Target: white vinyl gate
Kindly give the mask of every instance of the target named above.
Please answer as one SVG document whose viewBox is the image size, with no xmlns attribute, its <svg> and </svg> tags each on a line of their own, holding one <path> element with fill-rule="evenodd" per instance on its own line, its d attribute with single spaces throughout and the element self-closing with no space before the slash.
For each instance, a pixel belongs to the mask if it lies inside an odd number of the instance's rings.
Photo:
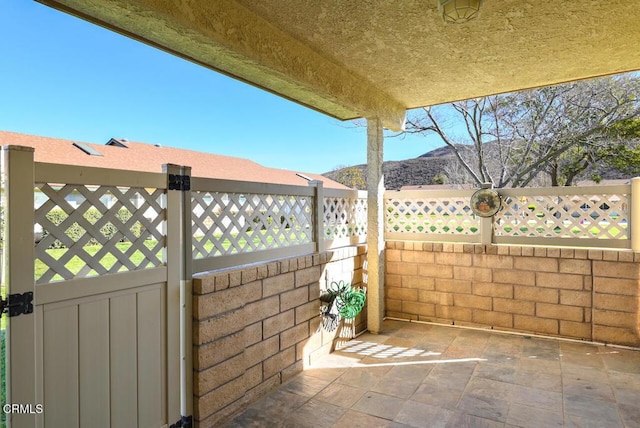
<svg viewBox="0 0 640 428">
<path fill-rule="evenodd" d="M 191 252 L 191 245 L 184 246 L 184 192 L 167 189 L 168 173 L 179 172 L 181 168 L 169 165 L 167 173 L 146 173 L 34 163 L 32 149 L 15 146 L 3 147 L 6 230 L 4 252 L 5 282 L 13 316 L 9 318 L 7 332 L 7 404 L 14 405 L 6 418 L 10 427 L 169 427 L 190 426 L 191 384 L 190 373 L 190 281 L 187 277 L 185 251 Z M 46 235 L 34 246 L 34 230 L 37 237 L 43 229 Z"/>
</svg>

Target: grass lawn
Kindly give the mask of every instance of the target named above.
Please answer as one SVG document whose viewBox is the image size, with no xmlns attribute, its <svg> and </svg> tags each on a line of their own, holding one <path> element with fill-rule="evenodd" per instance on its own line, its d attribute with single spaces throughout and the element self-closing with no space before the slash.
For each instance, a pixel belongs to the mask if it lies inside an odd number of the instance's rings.
<svg viewBox="0 0 640 428">
<path fill-rule="evenodd" d="M 85 262 L 78 256 L 74 256 L 65 265 L 72 273 L 76 274 L 85 266 Z M 38 258 L 35 262 L 35 280 L 39 279 L 48 269 L 48 266 L 40 260 Z M 100 262 L 107 269 L 111 268 L 116 261 L 116 257 L 108 253 Z M 145 256 L 142 252 L 136 251 L 131 255 L 130 260 L 137 266 L 144 262 Z M 69 250 L 66 247 L 59 249 L 48 249 L 47 253 L 56 260 Z M 83 247 L 86 252 L 93 256 L 101 249 L 101 245 L 89 245 Z M 295 234 L 281 234 L 278 238 L 281 243 L 284 243 L 287 237 L 294 243 L 298 239 Z M 131 243 L 127 242 L 117 243 L 116 247 L 124 253 L 130 248 Z M 258 234 L 252 237 L 254 246 L 260 248 L 262 243 L 262 238 Z M 153 249 L 158 242 L 154 240 L 148 240 L 144 242 L 148 249 Z M 247 240 L 246 238 L 237 239 L 237 245 L 242 248 L 246 248 Z M 226 251 L 232 244 L 230 239 L 224 239 L 221 245 Z M 208 241 L 204 246 L 205 251 L 211 252 L 214 246 L 212 242 Z M 272 243 L 275 238 L 269 234 L 266 240 L 268 245 Z M 55 281 L 64 279 L 60 275 L 56 275 L 53 279 Z M 162 255 L 160 251 L 157 258 L 162 259 Z M 267 231 L 262 230 L 260 234 L 265 235 Z M 247 236 L 252 236 L 253 232 L 247 232 Z M 222 234 L 215 237 L 221 240 Z M 93 270 L 90 275 L 94 275 L 97 273 Z M 125 272 L 125 266 L 120 269 Z"/>
<path fill-rule="evenodd" d="M 66 265 L 67 269 L 76 274 L 85 266 L 85 262 L 80 257 L 74 256 Z M 35 280 L 39 279 L 48 269 L 48 266 L 40 260 L 36 258 L 35 265 Z M 69 250 L 66 247 L 59 249 L 50 249 L 46 251 L 53 258 L 58 259 Z M 135 251 L 129 259 L 137 266 L 144 261 L 145 255 L 139 251 Z M 117 261 L 116 257 L 108 253 L 102 260 L 101 264 L 108 269 Z M 90 245 L 82 248 L 88 253 L 93 256 L 103 247 L 100 245 Z M 125 252 L 132 244 L 124 241 L 115 245 L 120 251 Z M 147 248 L 152 249 L 158 242 L 154 240 L 144 241 Z M 62 279 L 58 274 L 52 280 L 60 280 Z M 158 256 L 161 260 L 163 255 L 159 252 Z"/>
<path fill-rule="evenodd" d="M 5 330 L 6 326 L 6 321 L 7 317 L 6 314 L 2 314 L 4 315 L 0 316 L 0 330 Z M 0 284 L 0 296 L 3 296 L 1 297 L 6 298 L 5 293 L 5 288 L 4 284 Z"/>
</svg>

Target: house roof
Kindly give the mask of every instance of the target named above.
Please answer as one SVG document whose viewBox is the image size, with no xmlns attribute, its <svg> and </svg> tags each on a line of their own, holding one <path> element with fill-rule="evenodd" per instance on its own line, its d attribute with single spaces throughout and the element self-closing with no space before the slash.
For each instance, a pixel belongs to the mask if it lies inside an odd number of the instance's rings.
<svg viewBox="0 0 640 428">
<path fill-rule="evenodd" d="M 169 163 L 192 167 L 192 176 L 232 180 L 307 186 L 308 181 L 296 175 L 297 171 L 286 170 L 266 167 L 248 159 L 226 156 L 171 147 L 167 147 L 113 138 L 105 144 L 97 144 L 24 134 L 0 130 L 0 145 L 17 145 L 35 148 L 34 157 L 36 162 L 42 162 L 150 172 L 161 172 L 163 164 Z M 304 175 L 314 180 L 323 181 L 324 187 L 346 189 L 348 187 L 320 175 L 305 172 Z M 89 155 L 76 144 L 99 152 L 102 156 Z"/>
<path fill-rule="evenodd" d="M 297 0 L 200 0 L 178 1 L 156 0 L 37 0 L 46 4 L 194 62 L 229 75 L 338 118 L 378 117 L 387 128 L 397 130 L 402 127 L 406 109 L 629 71 L 640 69 L 640 9 L 636 0 L 573 0 L 569 1 L 509 0 L 484 0 L 477 19 L 461 25 L 444 23 L 437 0 L 374 1 L 364 0 L 301 1 Z"/>
</svg>

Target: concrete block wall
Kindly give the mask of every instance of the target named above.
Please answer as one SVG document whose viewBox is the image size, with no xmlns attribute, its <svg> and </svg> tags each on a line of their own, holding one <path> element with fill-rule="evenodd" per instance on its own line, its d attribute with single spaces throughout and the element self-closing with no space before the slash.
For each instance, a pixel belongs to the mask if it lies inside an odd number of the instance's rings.
<svg viewBox="0 0 640 428">
<path fill-rule="evenodd" d="M 320 293 L 333 281 L 343 280 L 361 287 L 366 250 L 365 246 L 359 246 L 239 268 L 200 274 L 193 278 L 193 293 L 194 417 L 197 425 L 203 427 L 218 426 L 249 403 L 298 373 L 318 356 L 329 353 L 346 328 L 328 332 L 320 327 Z M 355 319 L 356 332 L 366 330 L 366 310 Z"/>
<path fill-rule="evenodd" d="M 390 241 L 386 245 L 386 316 L 406 319 L 492 328 L 634 346 L 640 345 L 640 254 L 627 250 L 603 250 L 549 247 L 430 243 Z"/>
</svg>

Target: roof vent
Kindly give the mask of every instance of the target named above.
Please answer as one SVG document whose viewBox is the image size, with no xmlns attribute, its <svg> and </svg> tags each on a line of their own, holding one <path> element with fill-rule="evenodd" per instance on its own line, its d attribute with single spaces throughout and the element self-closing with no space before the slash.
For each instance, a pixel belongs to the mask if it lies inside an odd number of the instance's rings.
<svg viewBox="0 0 640 428">
<path fill-rule="evenodd" d="M 159 148 L 163 146 L 160 144 L 154 144 L 154 147 L 159 147 Z"/>
<path fill-rule="evenodd" d="M 98 156 L 102 157 L 104 155 L 92 147 L 84 143 L 82 143 L 74 142 L 73 145 L 81 150 L 88 155 L 93 156 Z"/>
<path fill-rule="evenodd" d="M 114 146 L 123 148 L 127 148 L 129 147 L 125 144 L 123 144 L 128 142 L 128 140 L 126 139 L 120 139 L 112 138 L 105 144 L 109 146 Z"/>
</svg>

